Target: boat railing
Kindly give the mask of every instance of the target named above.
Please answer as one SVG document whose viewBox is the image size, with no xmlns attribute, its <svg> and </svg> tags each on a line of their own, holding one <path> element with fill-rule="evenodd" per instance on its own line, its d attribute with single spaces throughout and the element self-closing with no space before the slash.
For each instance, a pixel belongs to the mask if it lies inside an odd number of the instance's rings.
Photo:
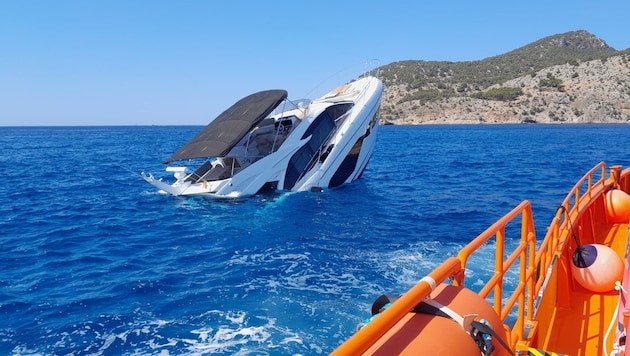
<svg viewBox="0 0 630 356">
<path fill-rule="evenodd" d="M 287 120 L 264 122 L 262 126 L 257 126 L 248 133 L 247 138 L 242 144 L 236 146 L 239 150 L 233 150 L 229 156 L 237 158 L 240 163 L 240 167 L 234 168 L 244 168 L 277 151 L 287 137 L 296 126 L 290 118 L 285 119 Z M 233 169 L 232 175 L 237 172 Z"/>
<path fill-rule="evenodd" d="M 473 254 L 477 252 L 493 238 L 496 250 L 493 275 L 478 293 L 484 300 L 492 297 L 494 310 L 504 323 L 515 307 L 517 308 L 516 324 L 512 328 L 512 336 L 520 336 L 524 334 L 524 324 L 518 322 L 525 319 L 525 314 L 531 320 L 535 292 L 534 285 L 537 268 L 535 260 L 536 237 L 530 201 L 524 201 L 515 208 L 496 222 L 461 250 L 458 256 L 462 266 L 462 272 L 466 271 L 468 261 Z M 513 240 L 506 235 L 507 226 L 520 217 L 520 241 L 510 254 L 506 256 L 506 241 Z M 504 285 L 505 277 L 514 268 L 518 270 L 519 283 L 509 295 L 503 296 L 507 289 Z M 465 273 L 460 273 L 453 277 L 453 285 L 465 286 Z M 510 331 L 507 327 L 505 331 Z"/>
<path fill-rule="evenodd" d="M 480 235 L 462 250 L 458 256 L 462 263 L 462 268 L 465 272 L 468 258 L 493 237 L 495 237 L 496 249 L 494 274 L 477 294 L 484 298 L 493 297 L 493 308 L 504 323 L 513 318 L 512 326 L 505 326 L 512 348 L 520 342 L 526 344 L 537 328 L 535 320 L 536 304 L 549 281 L 552 264 L 556 262 L 566 243 L 572 237 L 572 223 L 602 190 L 607 188 L 606 169 L 605 163 L 601 162 L 585 174 L 568 193 L 549 225 L 545 236 L 538 246 L 536 246 L 536 233 L 533 220 L 531 205 L 527 200 L 523 202 Z M 514 220 L 521 215 L 520 232 L 520 242 L 507 257 L 505 254 L 506 238 L 505 231 L 507 224 Z M 518 270 L 518 284 L 509 295 L 504 295 L 507 288 L 504 284 L 506 274 L 514 267 Z M 464 285 L 464 273 L 453 278 L 456 285 Z"/>
<path fill-rule="evenodd" d="M 439 284 L 446 281 L 451 277 L 457 275 L 461 270 L 461 262 L 458 258 L 450 257 L 428 275 L 423 278 L 413 287 L 393 303 L 375 318 L 368 323 L 339 347 L 330 354 L 333 355 L 359 355 L 366 351 L 381 337 L 430 294 L 433 289 Z"/>
<path fill-rule="evenodd" d="M 338 126 L 336 126 L 325 138 L 320 146 L 311 158 L 305 169 L 301 172 L 296 181 L 300 181 L 317 163 L 319 161 L 323 161 L 324 155 L 330 153 L 326 151 L 328 149 L 330 141 L 334 136 L 338 130 Z"/>
<path fill-rule="evenodd" d="M 330 152 L 329 150 L 333 148 L 330 143 L 331 141 L 337 134 L 342 128 L 342 126 L 346 118 L 350 116 L 350 110 L 334 120 L 335 124 L 334 128 L 327 136 L 324 140 L 322 144 L 312 157 L 305 169 L 299 176 L 298 181 L 304 177 L 318 162 L 323 162 Z"/>
<path fill-rule="evenodd" d="M 372 59 L 367 61 L 366 60 L 364 72 L 360 77 L 369 77 L 369 76 L 373 77 L 378 78 L 380 74 L 380 71 L 381 63 L 379 59 Z M 373 68 L 368 68 L 371 66 L 376 66 Z"/>
<path fill-rule="evenodd" d="M 606 164 L 601 162 L 584 175 L 569 192 L 554 217 L 543 240 L 537 245 L 531 204 L 528 200 L 524 201 L 492 225 L 462 249 L 456 258 L 452 256 L 419 282 L 378 316 L 372 320 L 337 349 L 333 354 L 359 354 L 365 351 L 424 299 L 428 297 L 433 289 L 439 284 L 450 280 L 453 285 L 465 287 L 466 266 L 473 255 L 481 251 L 482 247 L 494 242 L 496 250 L 494 272 L 478 293 L 483 298 L 492 301 L 493 308 L 503 323 L 509 345 L 513 350 L 519 343 L 526 345 L 537 329 L 535 319 L 537 300 L 546 287 L 546 283 L 550 277 L 549 271 L 564 247 L 572 232 L 571 222 L 602 192 L 598 190 L 608 189 L 612 180 L 606 180 Z M 518 273 L 518 286 L 505 286 L 506 276 L 512 273 Z M 629 178 L 624 181 L 625 186 L 630 185 L 630 171 L 626 170 L 623 174 Z M 506 255 L 506 242 L 517 245 Z M 513 235 L 520 232 L 520 239 L 515 239 Z M 509 239 L 506 232 L 510 232 Z"/>
<path fill-rule="evenodd" d="M 536 233 L 533 220 L 531 205 L 527 200 L 523 202 L 480 235 L 462 250 L 458 256 L 462 263 L 462 269 L 466 271 L 466 265 L 470 255 L 476 252 L 493 237 L 495 237 L 496 249 L 494 274 L 477 294 L 484 298 L 493 297 L 493 307 L 504 323 L 509 319 L 515 318 L 511 326 L 504 326 L 513 347 L 520 342 L 526 342 L 537 326 L 534 320 L 539 297 L 542 293 L 550 276 L 549 271 L 564 247 L 566 242 L 572 235 L 572 227 L 571 223 L 602 189 L 606 189 L 606 165 L 602 161 L 585 174 L 568 193 L 549 225 L 545 236 L 538 246 L 536 246 Z M 506 239 L 505 232 L 506 225 L 514 220 L 521 215 L 520 232 L 520 242 L 507 257 L 505 254 Z M 506 289 L 504 283 L 506 274 L 513 267 L 518 270 L 519 283 L 509 295 L 504 296 Z M 459 278 L 454 278 L 454 284 L 464 286 L 464 274 Z"/>
</svg>

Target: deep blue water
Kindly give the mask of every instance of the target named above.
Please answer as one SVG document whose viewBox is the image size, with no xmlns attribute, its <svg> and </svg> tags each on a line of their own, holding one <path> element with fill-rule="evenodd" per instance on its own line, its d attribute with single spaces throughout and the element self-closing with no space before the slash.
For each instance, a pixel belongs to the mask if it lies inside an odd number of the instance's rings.
<svg viewBox="0 0 630 356">
<path fill-rule="evenodd" d="M 373 157 L 361 181 L 321 193 L 270 194 L 235 200 L 172 197 L 158 194 L 137 175 L 144 170 L 163 175 L 162 161 L 199 131 L 201 127 L 58 127 L 0 128 L 0 355 L 198 355 L 217 354 L 260 355 L 326 355 L 354 332 L 356 325 L 369 316 L 370 303 L 382 293 L 402 293 L 443 260 L 523 200 L 530 199 L 540 236 L 559 202 L 580 176 L 599 161 L 630 166 L 630 125 L 543 125 L 473 126 L 382 126 Z"/>
</svg>

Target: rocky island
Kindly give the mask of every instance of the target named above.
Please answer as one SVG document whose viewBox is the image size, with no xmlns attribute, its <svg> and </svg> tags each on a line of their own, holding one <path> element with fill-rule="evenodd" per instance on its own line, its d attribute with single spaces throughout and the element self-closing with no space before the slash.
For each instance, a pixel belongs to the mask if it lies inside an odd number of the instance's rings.
<svg viewBox="0 0 630 356">
<path fill-rule="evenodd" d="M 508 53 L 478 61 L 464 62 L 444 62 L 412 61 L 394 62 L 381 68 L 381 78 L 385 85 L 382 103 L 382 124 L 412 125 L 423 124 L 485 124 L 520 123 L 626 123 L 630 121 L 630 49 L 619 51 L 607 45 L 605 41 L 585 31 L 575 31 L 548 37 Z"/>
</svg>

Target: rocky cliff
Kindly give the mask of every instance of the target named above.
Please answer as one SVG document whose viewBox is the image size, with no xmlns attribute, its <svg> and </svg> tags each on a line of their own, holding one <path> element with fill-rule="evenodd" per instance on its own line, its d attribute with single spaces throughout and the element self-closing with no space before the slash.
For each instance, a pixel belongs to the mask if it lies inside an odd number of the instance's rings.
<svg viewBox="0 0 630 356">
<path fill-rule="evenodd" d="M 592 43 L 584 45 L 584 41 L 574 41 L 578 44 L 568 43 L 559 36 L 553 36 L 528 48 L 543 48 L 555 45 L 575 57 L 559 59 L 565 63 L 537 69 L 535 63 L 525 64 L 531 70 L 526 74 L 516 72 L 512 79 L 498 78 L 495 84 L 472 81 L 472 75 L 458 76 L 457 67 L 453 63 L 443 62 L 434 80 L 428 80 L 426 74 L 421 82 L 417 80 L 423 76 L 414 74 L 409 77 L 416 78 L 414 83 L 390 79 L 401 77 L 400 73 L 393 75 L 391 69 L 384 79 L 385 87 L 382 102 L 382 123 L 397 124 L 549 123 L 625 123 L 630 121 L 630 56 L 629 51 L 609 53 L 588 61 L 571 51 L 592 45 L 605 46 L 605 42 L 581 30 L 578 35 L 586 36 Z M 471 72 L 483 76 L 475 66 L 486 72 L 488 63 L 477 62 L 461 63 Z M 517 50 L 505 55 L 512 57 L 510 63 L 520 56 Z M 508 70 L 497 65 L 491 68 L 499 68 L 504 76 Z M 500 56 L 490 59 L 496 62 Z"/>
</svg>

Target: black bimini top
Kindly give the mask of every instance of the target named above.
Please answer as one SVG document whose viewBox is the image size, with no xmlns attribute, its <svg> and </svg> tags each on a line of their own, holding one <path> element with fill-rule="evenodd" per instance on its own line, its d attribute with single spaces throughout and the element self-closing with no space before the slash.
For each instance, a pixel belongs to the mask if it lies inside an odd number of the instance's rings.
<svg viewBox="0 0 630 356">
<path fill-rule="evenodd" d="M 241 139 L 247 133 L 256 126 L 276 108 L 281 102 L 287 98 L 288 93 L 284 90 L 268 90 L 252 94 L 240 100 L 222 113 L 192 139 L 178 150 L 163 163 L 167 164 L 174 161 L 196 158 L 215 157 L 221 157 L 227 154 Z"/>
</svg>

